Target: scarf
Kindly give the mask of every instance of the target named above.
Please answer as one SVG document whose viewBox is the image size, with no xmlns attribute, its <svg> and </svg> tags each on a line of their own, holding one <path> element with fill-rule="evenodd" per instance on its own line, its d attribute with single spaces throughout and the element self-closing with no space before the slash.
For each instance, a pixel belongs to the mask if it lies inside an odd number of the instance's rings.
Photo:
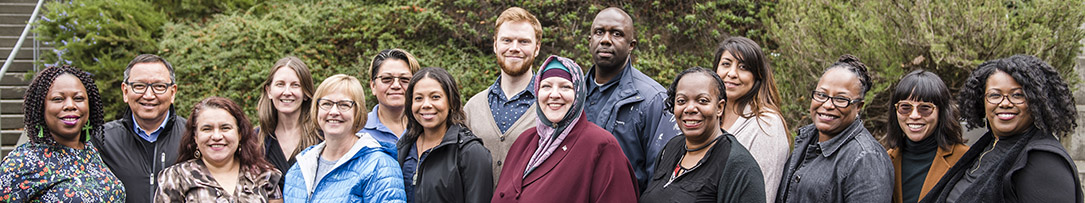
<svg viewBox="0 0 1085 203">
<path fill-rule="evenodd" d="M 538 118 L 536 119 L 537 123 L 536 131 L 539 137 L 539 144 L 532 155 L 524 172 L 523 177 L 525 177 L 533 171 L 545 161 L 553 153 L 572 130 L 583 114 L 583 104 L 586 97 L 586 90 L 583 72 L 580 66 L 575 63 L 572 59 L 551 55 L 542 65 L 534 80 L 536 93 L 538 93 L 543 74 L 547 70 L 552 68 L 553 63 L 559 63 L 566 68 L 571 76 L 575 92 L 575 96 L 572 105 L 563 117 L 561 121 L 554 123 L 548 120 L 542 110 L 544 105 L 538 104 L 541 108 L 536 108 Z M 545 100 L 541 97 L 537 97 L 537 102 Z"/>
</svg>

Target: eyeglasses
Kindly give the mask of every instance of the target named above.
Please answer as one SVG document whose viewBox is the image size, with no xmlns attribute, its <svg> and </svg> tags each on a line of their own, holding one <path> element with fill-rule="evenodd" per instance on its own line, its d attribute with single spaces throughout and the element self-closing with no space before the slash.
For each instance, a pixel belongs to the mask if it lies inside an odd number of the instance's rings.
<svg viewBox="0 0 1085 203">
<path fill-rule="evenodd" d="M 1009 95 L 1005 95 L 996 93 L 990 93 L 985 96 L 987 102 L 991 104 L 999 104 L 1003 101 L 1007 99 L 1013 104 L 1022 104 L 1026 102 L 1026 96 L 1022 93 L 1014 93 Z"/>
<path fill-rule="evenodd" d="M 860 102 L 862 101 L 862 98 L 852 100 L 852 99 L 845 97 L 830 97 L 826 92 L 812 91 L 812 99 L 817 102 L 822 102 L 822 103 L 826 102 L 830 99 L 832 99 L 832 103 L 835 107 L 840 108 L 847 108 L 850 104 Z"/>
<path fill-rule="evenodd" d="M 324 99 L 318 99 L 317 102 L 319 108 L 323 110 L 329 110 L 333 107 L 337 107 L 338 110 L 343 111 L 348 111 L 352 109 L 356 104 L 354 101 L 348 100 L 333 101 Z"/>
<path fill-rule="evenodd" d="M 163 94 L 167 92 L 168 88 L 175 84 L 171 82 L 169 83 L 154 83 L 132 82 L 125 82 L 135 94 L 144 94 L 149 87 L 156 94 Z"/>
<path fill-rule="evenodd" d="M 409 77 L 403 77 L 383 76 L 378 76 L 377 79 L 383 84 L 389 85 L 393 83 L 394 82 L 398 82 L 402 85 L 405 85 L 409 83 L 411 78 Z"/>
<path fill-rule="evenodd" d="M 921 117 L 926 117 L 932 114 L 936 108 L 936 105 L 929 103 L 925 102 L 921 102 L 913 104 L 913 102 L 904 101 L 900 101 L 895 104 L 896 109 L 898 114 L 903 115 L 911 115 L 912 111 L 917 111 Z"/>
</svg>

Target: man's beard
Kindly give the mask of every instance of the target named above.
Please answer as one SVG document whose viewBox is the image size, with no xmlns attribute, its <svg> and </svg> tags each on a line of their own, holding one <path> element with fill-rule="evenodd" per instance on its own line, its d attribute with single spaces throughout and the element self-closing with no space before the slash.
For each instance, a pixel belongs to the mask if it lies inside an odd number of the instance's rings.
<svg viewBox="0 0 1085 203">
<path fill-rule="evenodd" d="M 529 56 L 532 58 L 524 58 L 524 62 L 521 66 L 516 68 L 506 67 L 506 62 L 504 57 L 498 57 L 499 66 L 503 72 L 511 76 L 519 76 L 524 74 L 530 70 L 535 58 L 533 56 Z"/>
</svg>

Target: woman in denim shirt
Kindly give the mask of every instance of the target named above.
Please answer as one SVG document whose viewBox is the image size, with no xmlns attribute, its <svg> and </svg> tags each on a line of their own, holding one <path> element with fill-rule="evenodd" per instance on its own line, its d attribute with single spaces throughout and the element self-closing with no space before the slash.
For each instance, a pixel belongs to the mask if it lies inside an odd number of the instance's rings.
<svg viewBox="0 0 1085 203">
<path fill-rule="evenodd" d="M 890 202 L 893 186 L 893 169 L 889 158 L 884 149 L 863 126 L 858 114 L 864 103 L 863 98 L 871 84 L 866 67 L 854 56 L 844 55 L 835 63 L 825 70 L 812 94 L 810 113 L 813 123 L 799 129 L 799 134 L 795 141 L 795 147 L 786 164 L 775 202 Z"/>
</svg>

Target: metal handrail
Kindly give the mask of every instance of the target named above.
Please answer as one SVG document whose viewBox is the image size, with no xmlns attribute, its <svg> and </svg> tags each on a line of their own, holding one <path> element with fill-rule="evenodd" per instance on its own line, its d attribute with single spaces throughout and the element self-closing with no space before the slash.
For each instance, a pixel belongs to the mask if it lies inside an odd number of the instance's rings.
<svg viewBox="0 0 1085 203">
<path fill-rule="evenodd" d="M 25 27 L 11 52 L 8 57 L 5 61 L 2 67 L 0 67 L 0 76 L 3 76 L 7 71 L 11 64 L 15 60 L 13 60 L 21 47 L 23 42 L 30 31 L 32 25 L 37 16 L 42 5 L 45 0 L 39 0 L 27 23 L 26 27 Z M 1 81 L 3 77 L 0 77 Z"/>
</svg>

